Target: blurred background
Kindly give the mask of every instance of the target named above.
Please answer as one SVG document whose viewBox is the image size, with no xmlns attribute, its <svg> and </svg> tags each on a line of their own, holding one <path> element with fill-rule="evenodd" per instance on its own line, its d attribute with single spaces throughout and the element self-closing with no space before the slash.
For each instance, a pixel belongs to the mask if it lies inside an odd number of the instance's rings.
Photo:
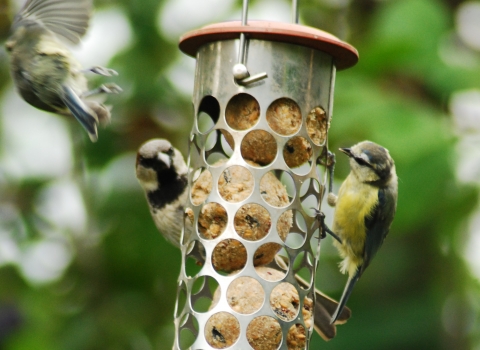
<svg viewBox="0 0 480 350">
<path fill-rule="evenodd" d="M 113 107 L 111 126 L 99 130 L 99 141 L 94 145 L 75 121 L 38 111 L 21 100 L 15 92 L 8 71 L 8 60 L 3 45 L 0 49 L 0 349 L 14 350 L 27 349 L 170 349 L 173 342 L 173 314 L 180 253 L 160 236 L 151 219 L 144 196 L 134 176 L 135 149 L 152 137 L 166 137 L 185 152 L 194 114 L 191 105 L 195 60 L 182 54 L 177 47 L 179 35 L 209 23 L 240 18 L 241 0 L 98 0 L 89 32 L 75 55 L 83 65 L 105 65 L 118 71 L 120 75 L 108 80 L 93 77 L 91 85 L 111 80 L 123 87 L 125 93 L 107 99 Z M 323 29 L 354 45 L 360 52 L 360 64 L 337 74 L 334 115 L 330 131 L 330 148 L 334 150 L 368 138 L 388 148 L 396 162 L 399 179 L 399 198 L 397 215 L 388 238 L 348 302 L 354 314 L 348 323 L 337 328 L 337 338 L 327 343 L 314 334 L 312 349 L 480 349 L 480 208 L 478 200 L 480 176 L 480 1 L 444 0 L 300 0 L 301 23 Z M 323 245 L 316 286 L 337 299 L 341 294 L 346 278 L 337 271 L 339 259 L 328 237 Z M 280 0 L 252 0 L 249 18 L 290 22 L 291 2 Z M 0 37 L 4 43 L 13 15 L 24 1 L 0 0 Z M 349 172 L 347 158 L 338 157 L 336 174 L 339 184 Z"/>
</svg>

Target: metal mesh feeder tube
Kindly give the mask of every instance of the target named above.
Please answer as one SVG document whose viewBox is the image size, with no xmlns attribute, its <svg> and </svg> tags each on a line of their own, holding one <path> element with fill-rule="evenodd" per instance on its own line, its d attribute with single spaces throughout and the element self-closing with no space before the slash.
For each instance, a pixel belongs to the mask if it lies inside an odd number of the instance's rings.
<svg viewBox="0 0 480 350">
<path fill-rule="evenodd" d="M 180 39 L 180 49 L 197 60 L 193 100 L 195 121 L 190 140 L 189 171 L 189 191 L 182 245 L 182 266 L 179 278 L 175 322 L 176 330 L 174 349 L 298 349 L 307 348 L 313 329 L 314 280 L 319 254 L 319 225 L 311 208 L 319 209 L 325 192 L 326 172 L 322 164 L 326 163 L 328 130 L 332 111 L 333 92 L 336 69 L 348 68 L 357 62 L 358 56 L 354 48 L 325 32 L 294 24 L 250 21 L 246 27 L 237 22 L 215 24 L 186 34 Z M 234 77 L 232 70 L 239 56 L 239 37 L 242 32 L 246 38 L 245 64 L 250 75 L 241 81 Z M 294 277 L 299 271 L 308 282 L 301 286 Z M 189 256 L 197 261 L 196 269 L 190 269 Z"/>
</svg>

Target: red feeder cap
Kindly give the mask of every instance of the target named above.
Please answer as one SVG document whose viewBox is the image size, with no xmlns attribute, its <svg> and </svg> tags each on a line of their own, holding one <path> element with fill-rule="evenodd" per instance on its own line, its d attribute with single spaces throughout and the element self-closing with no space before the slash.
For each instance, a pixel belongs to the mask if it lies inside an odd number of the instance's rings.
<svg viewBox="0 0 480 350">
<path fill-rule="evenodd" d="M 249 39 L 254 39 L 272 41 L 295 44 L 311 48 L 330 54 L 333 58 L 337 69 L 340 70 L 354 66 L 358 61 L 358 52 L 354 47 L 332 35 L 324 31 L 311 27 L 288 23 L 261 21 L 248 21 L 247 26 L 242 26 L 240 21 L 220 23 L 209 25 L 197 30 L 191 31 L 185 34 L 180 38 L 179 47 L 185 54 L 195 57 L 198 50 L 202 45 L 213 42 L 224 40 L 238 39 L 241 33 L 245 33 Z"/>
</svg>

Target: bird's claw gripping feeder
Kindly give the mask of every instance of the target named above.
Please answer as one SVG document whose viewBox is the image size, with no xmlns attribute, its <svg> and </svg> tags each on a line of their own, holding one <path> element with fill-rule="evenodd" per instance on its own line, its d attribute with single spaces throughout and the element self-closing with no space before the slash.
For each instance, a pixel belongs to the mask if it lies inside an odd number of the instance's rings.
<svg viewBox="0 0 480 350">
<path fill-rule="evenodd" d="M 293 1 L 293 24 L 261 21 L 247 21 L 248 0 L 244 0 L 242 21 L 213 24 L 186 34 L 180 39 L 180 49 L 197 60 L 193 101 L 195 120 L 190 139 L 189 171 L 189 196 L 184 224 L 194 233 L 182 239 L 182 266 L 179 279 L 175 321 L 176 332 L 174 349 L 307 349 L 313 329 L 313 313 L 315 275 L 319 253 L 319 240 L 323 233 L 312 207 L 319 210 L 325 192 L 327 159 L 328 155 L 327 136 L 332 113 L 335 72 L 355 65 L 359 57 L 355 48 L 324 31 L 296 24 L 298 15 L 297 4 Z M 187 259 L 193 255 L 201 267 L 199 272 L 189 272 Z M 294 276 L 299 272 L 306 278 L 307 284 L 299 284 Z M 205 299 L 210 307 L 201 306 Z"/>
</svg>

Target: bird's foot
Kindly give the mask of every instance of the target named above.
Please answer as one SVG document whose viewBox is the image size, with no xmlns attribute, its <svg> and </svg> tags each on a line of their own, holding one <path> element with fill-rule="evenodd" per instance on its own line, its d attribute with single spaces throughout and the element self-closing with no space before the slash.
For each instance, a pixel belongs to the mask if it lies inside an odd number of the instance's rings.
<svg viewBox="0 0 480 350">
<path fill-rule="evenodd" d="M 108 83 L 102 85 L 95 89 L 88 91 L 81 95 L 85 98 L 89 96 L 106 93 L 107 94 L 116 94 L 120 93 L 124 90 L 123 89 L 117 85 L 113 83 Z"/>
<path fill-rule="evenodd" d="M 82 70 L 82 72 L 86 73 L 90 72 L 96 74 L 104 76 L 117 76 L 118 74 L 118 72 L 112 69 L 99 66 L 95 66 Z"/>
<path fill-rule="evenodd" d="M 332 231 L 325 223 L 325 214 L 321 211 L 315 208 L 312 208 L 315 212 L 316 217 L 319 223 L 321 230 L 320 235 L 320 239 L 324 239 L 325 238 L 327 233 L 329 234 L 342 245 L 342 241 L 339 236 Z"/>
<path fill-rule="evenodd" d="M 333 185 L 334 171 L 336 162 L 336 158 L 334 153 L 330 152 L 325 146 L 323 155 L 320 158 L 318 162 L 320 164 L 325 166 L 328 172 L 329 183 L 328 186 L 328 192 L 329 194 L 333 193 Z M 329 203 L 330 206 L 335 206 Z M 325 154 L 326 151 L 326 156 Z"/>
</svg>

